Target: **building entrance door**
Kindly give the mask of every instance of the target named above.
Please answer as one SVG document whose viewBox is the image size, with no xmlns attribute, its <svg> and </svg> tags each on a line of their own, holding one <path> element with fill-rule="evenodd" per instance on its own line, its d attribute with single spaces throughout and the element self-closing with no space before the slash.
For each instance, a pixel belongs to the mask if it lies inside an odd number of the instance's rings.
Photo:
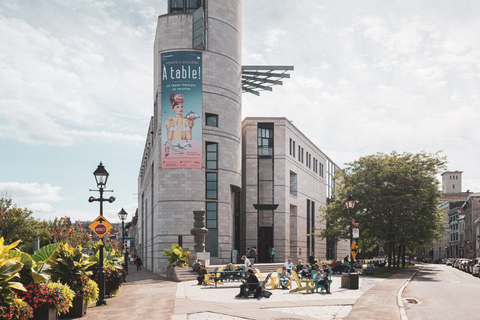
<svg viewBox="0 0 480 320">
<path fill-rule="evenodd" d="M 259 227 L 258 230 L 258 239 L 257 262 L 266 263 L 270 262 L 270 258 L 269 253 L 270 250 L 273 246 L 273 227 Z"/>
</svg>

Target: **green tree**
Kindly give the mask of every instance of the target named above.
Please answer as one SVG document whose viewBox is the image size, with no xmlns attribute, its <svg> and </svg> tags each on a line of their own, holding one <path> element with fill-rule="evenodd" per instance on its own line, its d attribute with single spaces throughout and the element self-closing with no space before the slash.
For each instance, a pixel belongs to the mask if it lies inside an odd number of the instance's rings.
<svg viewBox="0 0 480 320">
<path fill-rule="evenodd" d="M 19 208 L 15 205 L 12 205 L 12 199 L 8 199 L 3 197 L 0 200 L 0 237 L 4 238 L 6 243 L 12 243 L 20 239 L 22 242 L 19 248 L 23 251 L 31 253 L 33 250 L 33 241 L 38 237 L 43 238 L 48 237 L 52 234 L 48 229 L 48 222 L 37 220 L 31 215 L 34 213 L 26 208 Z"/>
<path fill-rule="evenodd" d="M 371 250 L 373 246 L 383 242 L 386 246 L 390 267 L 393 263 L 392 258 L 396 256 L 404 258 L 407 249 L 430 244 L 441 236 L 445 230 L 442 210 L 438 208 L 440 193 L 439 183 L 437 178 L 438 174 L 446 169 L 446 159 L 437 153 L 433 154 L 422 152 L 415 154 L 405 152 L 401 154 L 394 152 L 388 155 L 380 153 L 363 157 L 353 162 L 346 164 L 346 168 L 336 176 L 336 181 L 340 181 L 335 192 L 335 201 L 326 207 L 322 216 L 330 228 L 319 230 L 316 235 L 331 240 L 337 238 L 349 239 L 350 216 L 348 211 L 345 207 L 344 200 L 351 193 L 358 201 L 353 212 L 353 219 L 360 224 L 361 238 L 363 243 Z"/>
</svg>

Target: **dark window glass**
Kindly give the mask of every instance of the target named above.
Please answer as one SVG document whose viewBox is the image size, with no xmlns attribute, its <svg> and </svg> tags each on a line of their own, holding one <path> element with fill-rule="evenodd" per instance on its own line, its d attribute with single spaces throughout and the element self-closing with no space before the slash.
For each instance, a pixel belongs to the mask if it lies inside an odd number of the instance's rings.
<svg viewBox="0 0 480 320">
<path fill-rule="evenodd" d="M 206 121 L 206 125 L 209 126 L 218 127 L 218 115 L 214 114 L 205 113 Z"/>
<path fill-rule="evenodd" d="M 207 172 L 206 175 L 206 198 L 209 199 L 217 199 L 217 173 L 215 172 Z"/>
<path fill-rule="evenodd" d="M 217 220 L 218 204 L 215 202 L 207 202 L 206 205 L 206 228 L 217 228 Z"/>
<path fill-rule="evenodd" d="M 201 7 L 203 1 L 201 0 L 169 0 L 170 6 L 170 12 L 168 13 L 185 12 L 192 12 Z"/>
<path fill-rule="evenodd" d="M 206 145 L 206 169 L 209 170 L 217 170 L 218 168 L 218 145 L 217 143 L 207 142 Z"/>
</svg>

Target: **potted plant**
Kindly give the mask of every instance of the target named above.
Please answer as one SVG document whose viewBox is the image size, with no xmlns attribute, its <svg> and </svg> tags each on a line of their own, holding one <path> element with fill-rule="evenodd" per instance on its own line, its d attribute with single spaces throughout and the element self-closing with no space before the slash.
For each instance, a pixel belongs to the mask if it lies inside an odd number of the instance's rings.
<svg viewBox="0 0 480 320">
<path fill-rule="evenodd" d="M 122 266 L 123 258 L 120 251 L 113 248 L 112 244 L 108 244 L 104 246 L 104 261 L 103 261 L 105 276 L 105 294 L 111 296 L 116 296 L 121 289 L 121 285 L 125 279 L 126 273 Z M 99 246 L 94 244 L 93 250 L 95 251 L 95 255 L 89 257 L 89 260 L 98 262 L 100 258 Z M 98 282 L 98 276 L 96 271 L 91 278 L 96 282 Z"/>
<path fill-rule="evenodd" d="M 168 266 L 170 267 L 181 266 L 188 266 L 189 254 L 189 248 L 183 248 L 179 245 L 174 243 L 171 250 L 169 249 L 163 249 L 165 252 L 168 258 L 169 262 Z"/>
<path fill-rule="evenodd" d="M 49 285 L 45 283 L 40 284 L 38 283 L 34 283 L 26 286 L 25 285 L 26 291 L 18 294 L 19 297 L 27 303 L 33 308 L 33 319 L 38 320 L 54 320 L 58 319 L 58 316 L 56 306 L 62 303 L 63 298 L 60 294 L 59 290 L 49 287 Z"/>
<path fill-rule="evenodd" d="M 32 314 L 32 308 L 20 299 L 18 299 L 14 290 L 21 291 L 25 291 L 24 285 L 17 281 L 20 277 L 19 271 L 24 267 L 20 257 L 10 257 L 9 253 L 11 249 L 15 248 L 20 242 L 19 240 L 9 245 L 5 246 L 3 237 L 0 237 L 0 313 L 1 319 L 28 319 Z"/>
<path fill-rule="evenodd" d="M 43 270 L 51 276 L 52 281 L 58 281 L 63 284 L 67 284 L 75 294 L 71 308 L 66 316 L 71 317 L 82 317 L 86 312 L 86 303 L 94 298 L 95 292 L 93 288 L 97 285 L 88 282 L 92 280 L 87 277 L 93 273 L 87 269 L 97 262 L 88 260 L 88 257 L 81 252 L 82 248 L 78 246 L 74 248 L 67 244 L 60 243 L 58 247 L 48 258 L 44 263 L 49 266 Z"/>
<path fill-rule="evenodd" d="M 7 306 L 0 306 L 0 319 L 25 320 L 29 319 L 33 317 L 33 309 L 26 302 L 19 298 L 14 298 L 11 303 Z"/>
</svg>

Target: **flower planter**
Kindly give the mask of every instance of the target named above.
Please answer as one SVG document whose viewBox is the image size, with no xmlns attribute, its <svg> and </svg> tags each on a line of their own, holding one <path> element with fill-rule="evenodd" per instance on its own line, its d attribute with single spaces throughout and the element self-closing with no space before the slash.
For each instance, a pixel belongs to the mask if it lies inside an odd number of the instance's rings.
<svg viewBox="0 0 480 320">
<path fill-rule="evenodd" d="M 58 316 L 55 308 L 47 304 L 46 304 L 33 310 L 33 320 L 57 320 Z"/>
<path fill-rule="evenodd" d="M 60 318 L 75 318 L 82 317 L 86 314 L 87 310 L 87 307 L 86 302 L 83 297 L 84 296 L 75 296 L 72 302 L 72 307 L 70 308 L 68 313 L 60 316 Z"/>
</svg>

